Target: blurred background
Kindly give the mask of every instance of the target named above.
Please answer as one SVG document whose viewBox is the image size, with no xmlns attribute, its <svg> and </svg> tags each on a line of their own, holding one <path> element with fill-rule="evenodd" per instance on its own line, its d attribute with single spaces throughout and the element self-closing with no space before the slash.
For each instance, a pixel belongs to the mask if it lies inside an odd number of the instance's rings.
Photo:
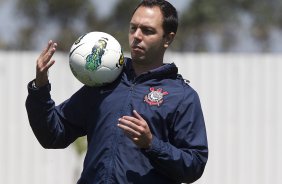
<svg viewBox="0 0 282 184">
<path fill-rule="evenodd" d="M 196 89 L 200 96 L 206 121 L 210 151 L 210 157 L 203 177 L 195 183 L 202 184 L 277 184 L 282 181 L 280 173 L 282 169 L 282 112 L 282 79 L 282 0 L 208 0 L 168 0 L 179 10 L 179 30 L 175 40 L 166 54 L 166 62 L 175 62 L 183 76 L 191 81 L 191 86 Z M 50 70 L 50 80 L 52 84 L 51 95 L 58 104 L 67 98 L 82 86 L 72 75 L 68 65 L 68 52 L 74 41 L 82 34 L 92 31 L 102 31 L 113 35 L 121 44 L 128 56 L 128 23 L 131 17 L 131 13 L 140 1 L 136 0 L 109 0 L 105 1 L 91 0 L 63 0 L 59 1 L 51 0 L 46 1 L 34 0 L 0 0 L 0 109 L 0 183 L 12 184 L 16 183 L 27 184 L 52 184 L 56 183 L 69 184 L 74 184 L 79 177 L 81 171 L 86 147 L 84 138 L 80 139 L 68 148 L 63 150 L 45 150 L 38 143 L 29 126 L 24 104 L 27 93 L 26 84 L 35 77 L 35 62 L 41 51 L 50 39 L 55 40 L 59 47 L 54 57 L 57 62 Z"/>
<path fill-rule="evenodd" d="M 76 0 L 62 0 L 58 1 L 52 0 L 45 1 L 35 0 L 0 0 L 0 48 L 4 50 L 41 50 L 46 43 L 51 38 L 59 43 L 59 48 L 63 51 L 68 51 L 71 45 L 76 38 L 86 32 L 93 31 L 105 31 L 117 37 L 126 51 L 128 49 L 127 39 L 128 23 L 131 17 L 131 13 L 140 0 L 108 0 L 104 3 L 97 0 L 86 0 L 82 1 Z M 281 40 L 282 42 L 282 2 L 279 0 L 231 0 L 227 1 L 223 0 L 170 0 L 179 11 L 180 27 L 177 37 L 171 49 L 174 51 L 187 52 L 272 52 L 276 53 L 282 51 Z"/>
</svg>

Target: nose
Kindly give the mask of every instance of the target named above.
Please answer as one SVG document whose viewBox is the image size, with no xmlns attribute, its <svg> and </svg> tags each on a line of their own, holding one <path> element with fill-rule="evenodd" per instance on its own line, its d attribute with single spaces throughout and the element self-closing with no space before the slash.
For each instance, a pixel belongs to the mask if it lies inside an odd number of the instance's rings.
<svg viewBox="0 0 282 184">
<path fill-rule="evenodd" d="M 135 39 L 141 40 L 142 38 L 142 32 L 140 28 L 137 28 L 133 35 L 134 36 L 134 40 Z"/>
</svg>

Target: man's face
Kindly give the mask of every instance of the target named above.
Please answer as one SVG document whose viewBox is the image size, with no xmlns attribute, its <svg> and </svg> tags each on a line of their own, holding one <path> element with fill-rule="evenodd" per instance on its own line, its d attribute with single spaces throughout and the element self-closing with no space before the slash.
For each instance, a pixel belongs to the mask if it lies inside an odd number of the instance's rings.
<svg viewBox="0 0 282 184">
<path fill-rule="evenodd" d="M 139 62 L 143 64 L 154 64 L 150 62 L 158 62 L 158 63 L 162 62 L 163 57 L 165 50 L 165 46 L 164 31 L 162 26 L 163 22 L 163 17 L 159 7 L 153 7 L 151 8 L 142 6 L 137 9 L 132 18 L 130 22 L 129 35 L 129 41 L 131 52 L 131 56 L 134 62 Z"/>
</svg>

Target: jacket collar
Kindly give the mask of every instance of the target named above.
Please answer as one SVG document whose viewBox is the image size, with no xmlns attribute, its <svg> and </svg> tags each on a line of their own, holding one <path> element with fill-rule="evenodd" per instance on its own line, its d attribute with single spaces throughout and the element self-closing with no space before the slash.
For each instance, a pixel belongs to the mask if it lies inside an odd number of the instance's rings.
<svg viewBox="0 0 282 184">
<path fill-rule="evenodd" d="M 130 80 L 139 79 L 146 80 L 154 78 L 165 78 L 176 77 L 178 72 L 178 69 L 174 63 L 166 63 L 159 67 L 149 71 L 142 74 L 136 78 L 136 73 L 135 75 L 134 69 L 132 65 L 132 60 L 129 58 L 125 58 L 125 72 L 128 77 Z"/>
</svg>

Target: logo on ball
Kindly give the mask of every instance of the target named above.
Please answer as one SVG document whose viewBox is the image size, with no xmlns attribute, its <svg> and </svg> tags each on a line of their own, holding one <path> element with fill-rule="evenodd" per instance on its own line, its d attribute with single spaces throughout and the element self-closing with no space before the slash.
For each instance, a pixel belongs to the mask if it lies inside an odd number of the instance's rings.
<svg viewBox="0 0 282 184">
<path fill-rule="evenodd" d="M 101 64 L 101 58 L 103 55 L 105 51 L 104 49 L 106 48 L 108 39 L 106 38 L 102 38 L 97 41 L 99 42 L 95 44 L 92 49 L 92 53 L 87 56 L 86 59 L 86 64 L 85 66 L 87 70 L 91 70 L 92 71 L 97 70 L 97 69 Z"/>
</svg>

